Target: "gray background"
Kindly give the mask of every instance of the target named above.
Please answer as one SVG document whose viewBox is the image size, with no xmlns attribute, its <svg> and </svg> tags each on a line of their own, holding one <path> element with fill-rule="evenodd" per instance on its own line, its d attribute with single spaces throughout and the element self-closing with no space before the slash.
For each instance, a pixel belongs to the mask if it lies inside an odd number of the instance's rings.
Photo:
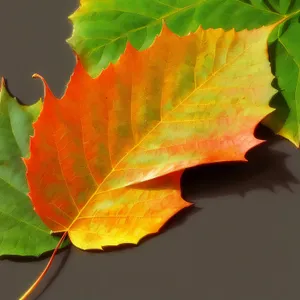
<svg viewBox="0 0 300 300">
<path fill-rule="evenodd" d="M 226 300 L 300 300 L 299 274 L 300 266 L 300 183 L 300 153 L 291 143 L 260 130 L 259 134 L 270 139 L 247 154 L 248 163 L 231 163 L 207 165 L 186 171 L 181 182 L 184 199 L 197 203 L 195 207 L 178 215 L 167 224 L 161 235 L 146 239 L 137 247 L 125 247 L 107 252 L 83 252 L 73 246 L 57 255 L 49 273 L 39 286 L 35 294 L 41 296 L 31 299 L 48 300 L 60 299 L 91 300 L 101 299 L 108 300 L 177 300 L 181 299 Z M 32 103 L 44 95 L 40 80 L 30 78 L 33 73 L 39 73 L 45 78 L 56 96 L 61 97 L 75 63 L 72 51 L 64 40 L 71 35 L 72 27 L 67 18 L 77 7 L 78 0 L 0 0 L 0 22 L 1 34 L 0 57 L 0 74 L 6 78 L 10 92 L 24 103 Z M 48 260 L 48 255 L 42 259 L 1 259 L 0 264 L 0 300 L 17 300 L 42 271 Z"/>
</svg>

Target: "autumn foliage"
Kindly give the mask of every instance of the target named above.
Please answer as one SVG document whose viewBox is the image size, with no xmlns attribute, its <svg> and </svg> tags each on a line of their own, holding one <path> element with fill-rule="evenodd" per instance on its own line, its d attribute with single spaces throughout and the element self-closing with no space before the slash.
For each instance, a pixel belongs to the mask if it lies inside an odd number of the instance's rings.
<svg viewBox="0 0 300 300">
<path fill-rule="evenodd" d="M 174 183 L 173 176 L 164 175 L 203 163 L 243 160 L 246 151 L 261 142 L 253 136 L 254 128 L 261 119 L 271 111 L 267 102 L 275 92 L 270 83 L 272 78 L 266 53 L 266 40 L 271 28 L 239 32 L 219 30 L 204 30 L 200 27 L 197 32 L 186 37 L 178 37 L 165 26 L 152 47 L 140 53 L 128 43 L 124 54 L 116 64 L 111 64 L 98 78 L 93 79 L 86 73 L 79 60 L 64 97 L 60 100 L 56 99 L 46 85 L 45 102 L 39 119 L 34 125 L 34 134 L 30 146 L 31 156 L 26 162 L 30 196 L 36 211 L 48 227 L 55 233 L 67 231 L 73 244 L 83 249 L 100 249 L 104 246 L 117 245 L 123 243 L 136 243 L 145 235 L 156 232 L 174 214 L 189 204 L 180 198 L 180 185 L 178 175 Z"/>
<path fill-rule="evenodd" d="M 21 299 L 26 299 L 48 270 L 57 250 L 70 242 L 78 248 L 104 250 L 108 246 L 117 246 L 123 244 L 137 244 L 146 236 L 157 233 L 168 220 L 183 209 L 193 205 L 182 198 L 180 180 L 185 169 L 202 164 L 229 161 L 245 161 L 247 151 L 262 142 L 254 136 L 255 127 L 261 122 L 299 147 L 300 138 L 299 71 L 300 59 L 299 52 L 300 42 L 292 37 L 300 35 L 299 17 L 300 11 L 299 0 L 286 5 L 284 1 L 264 6 L 261 0 L 249 2 L 216 0 L 204 1 L 191 0 L 187 1 L 150 0 L 136 1 L 113 1 L 81 0 L 81 6 L 70 17 L 75 29 L 68 41 L 75 51 L 76 66 L 62 98 L 58 99 L 53 95 L 45 79 L 37 75 L 44 83 L 44 101 L 28 107 L 21 106 L 8 93 L 2 80 L 0 90 L 0 137 L 2 141 L 0 155 L 0 189 L 2 196 L 0 203 L 1 243 L 1 254 L 36 256 L 54 249 L 50 262 L 34 284 Z M 284 100 L 290 111 L 286 117 L 282 102 L 277 108 L 270 104 L 274 95 Z M 228 19 L 228 11 L 234 12 Z M 270 60 L 273 64 L 272 74 Z"/>
</svg>

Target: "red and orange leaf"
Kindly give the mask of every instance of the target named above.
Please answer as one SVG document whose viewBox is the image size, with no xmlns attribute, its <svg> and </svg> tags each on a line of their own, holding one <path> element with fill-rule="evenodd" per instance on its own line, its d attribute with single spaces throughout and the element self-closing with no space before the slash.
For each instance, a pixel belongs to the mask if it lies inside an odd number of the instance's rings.
<svg viewBox="0 0 300 300">
<path fill-rule="evenodd" d="M 36 211 L 53 232 L 67 232 L 73 244 L 83 249 L 100 249 L 104 246 L 138 242 L 143 236 L 155 232 L 175 213 L 189 204 L 180 198 L 179 182 L 174 183 L 172 176 L 161 176 L 203 163 L 245 159 L 244 155 L 247 150 L 260 143 L 252 134 L 258 122 L 272 110 L 267 104 L 276 91 L 271 86 L 272 76 L 267 54 L 267 38 L 272 28 L 266 27 L 251 31 L 204 30 L 200 27 L 196 32 L 185 37 L 178 37 L 165 26 L 153 46 L 141 53 L 128 44 L 125 53 L 115 65 L 111 65 L 96 79 L 90 78 L 79 61 L 63 98 L 58 101 L 46 85 L 45 103 L 39 119 L 34 125 L 35 133 L 31 140 L 31 157 L 26 161 L 30 195 Z"/>
</svg>

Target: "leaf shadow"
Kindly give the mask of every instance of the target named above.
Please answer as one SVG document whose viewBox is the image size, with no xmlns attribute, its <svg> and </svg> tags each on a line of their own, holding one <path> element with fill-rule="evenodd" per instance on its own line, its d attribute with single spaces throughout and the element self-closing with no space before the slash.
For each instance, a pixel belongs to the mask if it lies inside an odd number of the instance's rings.
<svg viewBox="0 0 300 300">
<path fill-rule="evenodd" d="M 183 198 L 191 201 L 196 202 L 203 198 L 213 198 L 226 195 L 239 194 L 243 196 L 249 191 L 257 189 L 268 189 L 274 192 L 275 187 L 281 186 L 287 189 L 291 190 L 289 184 L 293 183 L 297 184 L 300 181 L 290 172 L 285 163 L 289 154 L 272 149 L 272 147 L 284 139 L 275 135 L 260 123 L 255 134 L 257 138 L 264 139 L 268 139 L 259 145 L 249 150 L 245 156 L 248 161 L 244 162 L 227 162 L 207 164 L 188 169 L 184 173 L 182 177 L 182 190 Z"/>
<path fill-rule="evenodd" d="M 56 268 L 52 274 L 47 276 L 40 285 L 39 288 L 34 291 L 32 298 L 32 300 L 36 300 L 40 298 L 54 282 L 58 276 L 59 274 L 66 264 L 70 255 L 71 245 L 69 245 L 63 250 L 66 250 L 62 258 L 59 263 L 58 263 Z M 59 251 L 62 252 L 62 250 Z M 57 252 L 56 256 L 58 254 Z"/>
</svg>

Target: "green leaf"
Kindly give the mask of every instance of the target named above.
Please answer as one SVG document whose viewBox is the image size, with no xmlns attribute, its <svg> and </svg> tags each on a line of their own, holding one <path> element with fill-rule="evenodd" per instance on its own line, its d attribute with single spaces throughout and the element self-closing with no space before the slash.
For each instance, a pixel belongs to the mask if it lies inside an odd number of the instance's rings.
<svg viewBox="0 0 300 300">
<path fill-rule="evenodd" d="M 270 51 L 270 58 L 273 63 L 273 71 L 277 78 L 277 88 L 281 91 L 272 101 L 272 105 L 278 109 L 263 122 L 277 133 L 289 139 L 298 146 L 300 142 L 300 110 L 299 65 L 299 41 L 300 32 L 299 28 L 300 0 L 289 1 L 285 0 L 145 0 L 141 1 L 131 0 L 81 0 L 81 6 L 70 18 L 74 25 L 73 36 L 67 40 L 79 56 L 84 67 L 92 77 L 96 77 L 111 63 L 116 62 L 124 51 L 128 41 L 138 50 L 144 50 L 152 44 L 156 36 L 160 34 L 163 21 L 175 33 L 182 36 L 194 31 L 201 25 L 204 29 L 221 27 L 226 30 L 234 28 L 236 30 L 251 29 L 274 24 L 278 22 L 283 23 L 276 27 L 269 39 Z"/>
<path fill-rule="evenodd" d="M 81 0 L 81 6 L 70 18 L 74 25 L 73 36 L 67 40 L 79 55 L 84 66 L 92 77 L 97 77 L 110 62 L 116 62 L 123 52 L 128 41 L 138 50 L 143 50 L 149 47 L 162 29 L 163 19 L 174 34 L 185 35 L 196 30 L 201 25 L 205 28 L 216 28 L 221 27 L 226 30 L 232 28 L 239 30 L 247 28 L 251 29 L 279 21 L 283 16 L 279 13 L 271 10 L 259 0 L 254 0 L 252 5 L 249 1 L 235 0 L 146 0 L 141 1 L 131 0 L 107 0 L 103 1 L 93 0 Z"/>
<path fill-rule="evenodd" d="M 22 157 L 27 157 L 29 153 L 29 138 L 33 133 L 32 123 L 38 118 L 42 104 L 41 100 L 35 104 L 30 106 L 22 106 L 13 98 L 8 93 L 2 80 L 0 91 L 0 255 L 10 255 L 37 256 L 56 247 L 59 239 L 51 235 L 50 231 L 37 215 L 34 210 L 30 200 L 27 195 L 29 190 L 26 179 L 26 170 L 23 162 Z"/>
<path fill-rule="evenodd" d="M 286 138 L 298 146 L 300 142 L 300 38 L 300 27 L 299 16 L 297 16 L 280 25 L 276 31 L 276 39 L 270 42 L 269 50 L 272 63 L 273 71 L 277 79 L 277 84 L 281 92 L 273 101 L 273 106 L 277 110 L 266 118 L 263 123 L 271 128 L 275 132 Z"/>
</svg>

